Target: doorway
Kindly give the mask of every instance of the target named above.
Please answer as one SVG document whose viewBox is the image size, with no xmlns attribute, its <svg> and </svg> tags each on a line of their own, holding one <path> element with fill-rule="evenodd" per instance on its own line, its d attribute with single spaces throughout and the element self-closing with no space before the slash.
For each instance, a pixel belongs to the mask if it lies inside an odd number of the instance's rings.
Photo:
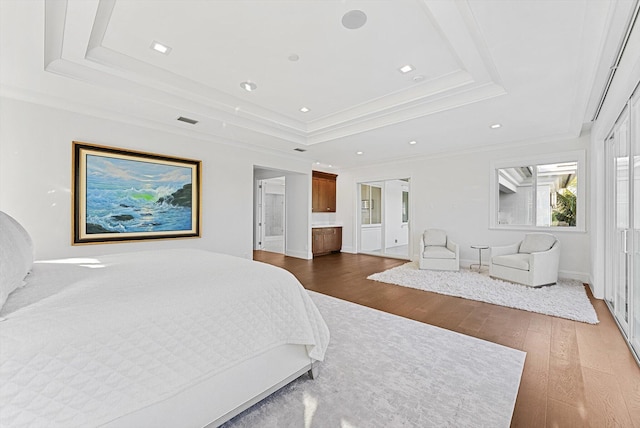
<svg viewBox="0 0 640 428">
<path fill-rule="evenodd" d="M 258 188 L 256 193 L 258 194 L 257 206 L 258 210 L 257 223 L 257 249 L 276 253 L 285 254 L 285 223 L 286 219 L 285 212 L 285 200 L 286 178 L 283 176 L 268 179 L 258 180 L 257 183 Z"/>
<path fill-rule="evenodd" d="M 409 208 L 409 178 L 364 182 L 358 183 L 358 227 L 359 233 L 358 248 L 360 253 L 405 259 L 410 259 L 409 242 L 410 233 Z"/>
</svg>

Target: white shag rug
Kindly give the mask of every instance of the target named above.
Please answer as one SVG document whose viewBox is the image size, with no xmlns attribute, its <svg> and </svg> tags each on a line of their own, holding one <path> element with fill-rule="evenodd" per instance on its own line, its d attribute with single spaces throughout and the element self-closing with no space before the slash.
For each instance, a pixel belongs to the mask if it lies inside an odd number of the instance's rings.
<svg viewBox="0 0 640 428">
<path fill-rule="evenodd" d="M 329 327 L 332 336 L 324 360 L 319 366 L 319 376 L 315 381 L 304 375 L 226 423 L 223 428 L 285 427 L 290 428 L 323 428 L 468 427 L 509 428 L 521 377 L 526 353 L 517 350 L 309 291 L 311 296 Z"/>
<path fill-rule="evenodd" d="M 378 273 L 370 275 L 367 279 L 453 296 L 515 308 L 592 324 L 599 323 L 595 310 L 587 296 L 583 284 L 577 280 L 559 279 L 556 285 L 534 288 L 495 279 L 484 274 L 468 270 L 448 271 L 420 270 L 416 262 L 410 262 L 403 265 Z"/>
</svg>

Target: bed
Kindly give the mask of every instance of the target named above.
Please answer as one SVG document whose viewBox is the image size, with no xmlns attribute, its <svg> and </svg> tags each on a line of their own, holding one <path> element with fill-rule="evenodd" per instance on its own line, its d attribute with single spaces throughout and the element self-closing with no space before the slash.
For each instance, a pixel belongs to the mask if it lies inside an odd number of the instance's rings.
<svg viewBox="0 0 640 428">
<path fill-rule="evenodd" d="M 329 340 L 328 328 L 307 293 L 293 275 L 277 267 L 230 256 L 192 249 L 150 251 L 85 258 L 33 262 L 31 241 L 25 230 L 10 217 L 0 213 L 0 426 L 93 427 L 191 427 L 218 426 L 272 392 L 310 371 L 323 359 Z"/>
</svg>

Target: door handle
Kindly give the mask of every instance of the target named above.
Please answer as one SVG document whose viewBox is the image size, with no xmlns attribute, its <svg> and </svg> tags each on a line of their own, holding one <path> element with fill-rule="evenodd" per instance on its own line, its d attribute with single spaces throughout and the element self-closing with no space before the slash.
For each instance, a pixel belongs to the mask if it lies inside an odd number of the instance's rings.
<svg viewBox="0 0 640 428">
<path fill-rule="evenodd" d="M 628 248 L 628 229 L 626 229 L 622 231 L 623 245 L 623 252 L 624 254 L 628 254 L 629 253 Z"/>
</svg>

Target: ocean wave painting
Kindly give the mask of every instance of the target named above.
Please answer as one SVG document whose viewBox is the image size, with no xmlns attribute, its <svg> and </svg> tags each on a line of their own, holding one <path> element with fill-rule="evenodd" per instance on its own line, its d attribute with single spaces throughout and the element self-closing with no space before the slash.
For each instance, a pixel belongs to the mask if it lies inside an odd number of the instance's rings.
<svg viewBox="0 0 640 428">
<path fill-rule="evenodd" d="M 178 238 L 200 237 L 200 221 L 201 203 L 200 199 L 201 161 L 89 144 L 73 141 L 73 244 L 80 244 Z"/>
<path fill-rule="evenodd" d="M 93 234 L 135 232 L 179 231 L 188 231 L 192 229 L 192 168 L 142 161 L 93 155 L 86 155 L 86 234 Z"/>
</svg>

